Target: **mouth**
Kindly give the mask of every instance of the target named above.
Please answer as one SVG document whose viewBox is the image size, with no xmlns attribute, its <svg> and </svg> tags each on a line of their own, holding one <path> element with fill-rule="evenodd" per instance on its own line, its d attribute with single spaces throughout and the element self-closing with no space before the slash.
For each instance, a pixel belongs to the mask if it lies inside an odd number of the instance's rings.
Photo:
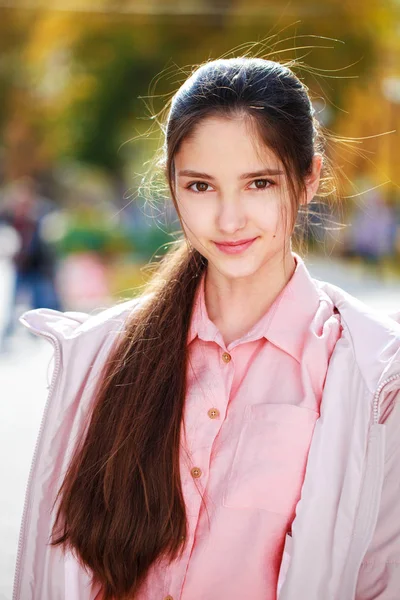
<svg viewBox="0 0 400 600">
<path fill-rule="evenodd" d="M 229 254 L 238 254 L 243 252 L 249 248 L 254 242 L 258 237 L 249 239 L 241 240 L 233 242 L 224 242 L 222 243 L 214 242 L 215 246 L 222 252 Z"/>
</svg>

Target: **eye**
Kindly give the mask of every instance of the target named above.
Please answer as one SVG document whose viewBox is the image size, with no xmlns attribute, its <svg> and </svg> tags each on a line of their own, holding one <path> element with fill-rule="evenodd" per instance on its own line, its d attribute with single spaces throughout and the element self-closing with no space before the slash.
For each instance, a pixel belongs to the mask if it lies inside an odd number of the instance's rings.
<svg viewBox="0 0 400 600">
<path fill-rule="evenodd" d="M 196 181 L 188 185 L 187 188 L 196 193 L 203 193 L 208 191 L 208 189 L 206 189 L 211 187 L 211 186 L 205 182 L 200 181 Z M 195 186 L 195 190 L 194 188 L 193 186 Z"/>
<path fill-rule="evenodd" d="M 249 189 L 257 189 L 262 190 L 272 186 L 273 185 L 275 185 L 275 182 L 271 180 L 265 179 L 257 179 L 253 181 L 249 187 L 251 188 Z M 254 185 L 255 183 L 255 187 L 251 187 Z"/>
</svg>

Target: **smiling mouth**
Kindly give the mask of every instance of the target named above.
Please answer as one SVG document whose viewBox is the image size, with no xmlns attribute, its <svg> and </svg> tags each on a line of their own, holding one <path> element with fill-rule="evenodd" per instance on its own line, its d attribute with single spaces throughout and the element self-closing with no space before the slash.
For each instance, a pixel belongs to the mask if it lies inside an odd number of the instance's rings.
<svg viewBox="0 0 400 600">
<path fill-rule="evenodd" d="M 253 241 L 257 238 L 249 238 L 245 239 L 233 242 L 214 242 L 219 245 L 224 245 L 233 246 L 242 245 Z"/>
<path fill-rule="evenodd" d="M 214 243 L 219 250 L 226 253 L 231 254 L 237 254 L 242 252 L 249 248 L 257 238 L 257 237 L 245 240 L 240 240 L 236 242 L 225 242 L 221 243 L 215 242 Z"/>
</svg>

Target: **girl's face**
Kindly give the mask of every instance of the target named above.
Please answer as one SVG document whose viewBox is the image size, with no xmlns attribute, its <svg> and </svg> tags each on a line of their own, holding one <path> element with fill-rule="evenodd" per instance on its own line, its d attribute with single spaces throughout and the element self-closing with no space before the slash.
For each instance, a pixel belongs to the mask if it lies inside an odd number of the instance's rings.
<svg viewBox="0 0 400 600">
<path fill-rule="evenodd" d="M 191 243 L 209 262 L 209 269 L 215 269 L 223 276 L 229 278 L 250 277 L 265 269 L 273 258 L 284 258 L 290 251 L 290 207 L 288 187 L 281 163 L 268 148 L 260 146 L 253 129 L 249 127 L 245 119 L 228 119 L 220 117 L 210 117 L 201 122 L 190 137 L 185 139 L 175 157 L 175 195 L 184 233 Z M 314 158 L 313 172 L 306 184 L 308 193 L 305 201 L 310 201 L 317 191 L 322 158 L 318 156 Z"/>
</svg>

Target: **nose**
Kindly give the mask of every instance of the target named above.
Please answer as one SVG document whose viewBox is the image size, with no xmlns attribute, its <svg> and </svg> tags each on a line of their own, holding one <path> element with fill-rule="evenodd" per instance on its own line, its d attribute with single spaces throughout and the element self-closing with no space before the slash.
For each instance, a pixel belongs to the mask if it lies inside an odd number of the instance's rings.
<svg viewBox="0 0 400 600">
<path fill-rule="evenodd" d="M 218 229 L 223 233 L 232 234 L 245 227 L 247 221 L 242 199 L 237 195 L 229 195 L 221 198 L 218 206 L 217 225 Z"/>
</svg>

